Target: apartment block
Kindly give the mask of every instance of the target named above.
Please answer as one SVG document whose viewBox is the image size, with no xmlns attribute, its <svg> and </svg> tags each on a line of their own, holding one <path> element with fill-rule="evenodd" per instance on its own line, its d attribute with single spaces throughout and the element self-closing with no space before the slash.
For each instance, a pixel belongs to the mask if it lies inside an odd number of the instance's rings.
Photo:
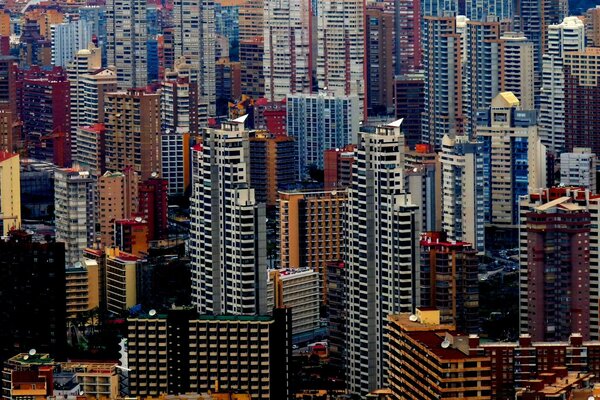
<svg viewBox="0 0 600 400">
<path fill-rule="evenodd" d="M 291 309 L 292 315 L 292 334 L 297 337 L 309 337 L 317 331 L 320 326 L 320 309 L 322 302 L 321 277 L 319 273 L 309 268 L 297 268 L 293 269 L 277 269 L 267 271 L 268 275 L 267 288 L 267 306 L 268 310 L 284 307 Z"/>
<path fill-rule="evenodd" d="M 249 392 L 253 399 L 284 399 L 289 397 L 291 350 L 291 317 L 288 309 L 275 309 L 273 317 L 259 316 L 198 315 L 190 310 L 171 310 L 166 314 L 147 315 L 128 319 L 128 358 L 130 394 L 134 396 L 157 396 L 162 393 L 172 394 L 193 392 L 200 393 L 213 389 L 216 380 L 220 390 Z M 186 353 L 181 352 L 185 347 Z"/>
<path fill-rule="evenodd" d="M 21 193 L 20 166 L 19 155 L 4 151 L 0 151 L 0 231 L 5 237 L 11 229 L 19 229 L 21 224 Z"/>
</svg>

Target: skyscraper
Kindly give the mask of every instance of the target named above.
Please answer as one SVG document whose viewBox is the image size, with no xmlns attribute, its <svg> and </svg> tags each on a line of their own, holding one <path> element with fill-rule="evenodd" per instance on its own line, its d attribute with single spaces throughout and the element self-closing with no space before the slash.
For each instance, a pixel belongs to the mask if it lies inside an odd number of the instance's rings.
<svg viewBox="0 0 600 400">
<path fill-rule="evenodd" d="M 223 123 L 220 129 L 206 129 L 203 143 L 194 147 L 192 153 L 191 231 L 190 248 L 192 263 L 192 301 L 200 313 L 229 314 L 262 314 L 266 312 L 266 221 L 264 204 L 256 204 L 254 190 L 249 185 L 249 145 L 248 132 L 244 127 L 245 117 Z"/>
<path fill-rule="evenodd" d="M 400 129 L 401 120 L 388 125 L 378 126 L 375 132 L 362 134 L 353 171 L 353 180 L 348 196 L 345 254 L 348 280 L 347 356 L 346 360 L 347 384 L 350 391 L 364 396 L 371 390 L 385 386 L 387 379 L 387 315 L 413 311 L 415 296 L 413 285 L 417 257 L 415 220 L 417 207 L 411 204 L 409 195 L 405 193 L 403 172 L 404 168 L 404 139 Z"/>
<path fill-rule="evenodd" d="M 595 113 L 599 106 L 600 96 L 600 69 L 596 67 L 600 61 L 600 48 L 589 47 L 584 50 L 564 53 L 563 58 L 565 81 L 565 150 L 569 152 L 576 147 L 589 147 L 595 154 L 600 154 L 600 136 L 596 134 L 600 129 L 600 120 Z"/>
<path fill-rule="evenodd" d="M 440 149 L 442 140 L 445 135 L 459 135 L 463 133 L 462 80 L 462 52 L 461 35 L 457 31 L 459 20 L 455 17 L 433 17 L 425 16 L 424 21 L 423 42 L 423 63 L 425 72 L 424 79 L 424 96 L 425 96 L 422 125 L 422 142 L 433 145 L 435 149 Z M 462 19 L 459 24 L 465 25 Z"/>
<path fill-rule="evenodd" d="M 68 168 L 70 169 L 56 169 L 54 178 L 55 184 L 55 212 L 56 240 L 65 243 L 65 261 L 68 266 L 82 260 L 84 249 L 93 245 L 95 238 L 96 179 L 87 172 Z"/>
<path fill-rule="evenodd" d="M 147 179 L 155 172 L 159 172 L 161 167 L 159 142 L 160 138 L 160 95 L 155 93 L 149 93 L 144 90 L 131 89 L 126 92 L 117 92 L 107 93 L 105 97 L 105 146 L 106 168 L 111 171 L 121 171 L 128 167 L 132 167 L 139 175 L 141 179 Z"/>
<path fill-rule="evenodd" d="M 57 67 L 47 70 L 33 65 L 24 75 L 22 86 L 22 107 L 23 131 L 27 150 L 30 156 L 42 160 L 50 161 L 61 167 L 69 166 L 71 162 L 70 99 L 70 85 L 65 72 L 62 68 Z"/>
<path fill-rule="evenodd" d="M 534 43 L 520 33 L 508 32 L 502 35 L 501 40 L 501 57 L 500 61 L 503 68 L 503 82 L 502 91 L 507 92 L 511 92 L 520 100 L 520 104 L 523 109 L 530 110 L 536 109 L 536 104 L 539 87 L 539 81 L 537 80 L 535 72 Z"/>
<path fill-rule="evenodd" d="M 281 192 L 278 206 L 281 261 L 281 268 L 302 268 L 307 267 L 321 273 L 323 285 L 326 285 L 326 262 L 342 259 L 344 212 L 347 200 L 347 194 L 345 190 L 325 191 L 308 191 L 299 191 Z"/>
<path fill-rule="evenodd" d="M 92 40 L 92 29 L 93 23 L 82 19 L 51 26 L 52 56 L 52 64 L 56 66 L 67 67 L 71 62 L 79 50 L 87 49 Z"/>
<path fill-rule="evenodd" d="M 527 319 L 527 331 L 535 341 L 566 340 L 572 332 L 580 333 L 584 339 L 589 339 L 591 330 L 597 326 L 590 327 L 590 273 L 590 253 L 587 249 L 591 246 L 591 216 L 587 207 L 579 205 L 568 196 L 561 197 L 551 200 L 543 196 L 530 195 L 521 202 L 521 252 L 522 262 L 526 261 L 526 268 L 521 271 L 527 274 L 527 286 L 521 286 L 521 299 L 526 299 L 526 314 L 520 317 Z"/>
<path fill-rule="evenodd" d="M 107 172 L 99 178 L 98 183 L 98 220 L 100 227 L 100 245 L 103 247 L 114 247 L 114 224 L 116 220 L 128 219 L 132 218 L 138 209 L 138 191 L 139 177 L 131 167 L 122 172 Z"/>
<path fill-rule="evenodd" d="M 365 0 L 349 0 L 341 2 L 336 0 L 318 0 L 317 7 L 318 32 L 317 37 L 318 54 L 317 59 L 317 79 L 319 89 L 331 92 L 337 96 L 344 96 L 355 95 L 359 97 L 360 120 L 365 119 L 366 109 L 366 89 L 364 61 L 365 54 L 364 39 L 365 29 L 364 24 Z"/>
<path fill-rule="evenodd" d="M 63 243 L 37 243 L 32 241 L 32 237 L 23 231 L 15 231 L 6 238 L 0 240 L 0 302 L 3 306 L 0 316 L 1 327 L 0 332 L 0 360 L 4 361 L 16 353 L 27 352 L 32 348 L 42 352 L 47 351 L 60 356 L 66 345 L 66 330 L 65 249 Z"/>
<path fill-rule="evenodd" d="M 321 93 L 309 95 L 300 94 L 288 96 L 286 101 L 287 109 L 287 134 L 296 139 L 298 153 L 297 166 L 298 176 L 301 180 L 308 172 L 309 168 L 313 166 L 323 170 L 324 151 L 333 148 L 340 148 L 357 141 L 357 134 L 359 127 L 359 112 L 360 106 L 358 97 L 354 95 L 350 96 Z"/>
<path fill-rule="evenodd" d="M 271 101 L 279 101 L 285 98 L 288 94 L 305 93 L 310 93 L 312 86 L 312 75 L 313 57 L 311 43 L 312 16 L 310 0 L 265 0 L 264 17 L 268 23 L 264 25 L 264 59 L 263 64 L 265 80 L 265 97 Z"/>
<path fill-rule="evenodd" d="M 296 157 L 296 142 L 292 137 L 286 136 L 277 136 L 266 132 L 256 131 L 250 134 L 250 178 L 251 186 L 255 191 L 256 202 L 266 203 L 267 207 L 276 207 L 279 195 L 278 191 L 295 184 L 297 180 Z"/>
<path fill-rule="evenodd" d="M 367 88 L 367 103 L 369 110 L 369 114 L 379 115 L 383 115 L 391 113 L 393 109 L 394 83 L 394 15 L 390 12 L 386 10 L 383 3 L 375 3 L 369 5 L 366 10 L 366 54 L 365 61 Z"/>
<path fill-rule="evenodd" d="M 185 0 L 175 0 L 173 8 L 174 21 L 174 52 L 175 58 L 185 57 L 189 63 L 197 68 L 198 74 L 189 78 L 191 82 L 196 82 L 198 87 L 198 105 L 201 109 L 199 115 L 215 116 L 216 112 L 215 83 L 215 33 L 214 0 L 202 0 L 196 3 Z"/>
<path fill-rule="evenodd" d="M 420 244 L 420 271 L 418 279 L 419 307 L 434 307 L 439 309 L 441 324 L 455 325 L 457 330 L 468 333 L 477 333 L 479 329 L 479 297 L 478 262 L 477 253 L 469 243 L 452 241 L 447 241 L 443 232 L 428 232 L 421 235 Z"/>
<path fill-rule="evenodd" d="M 395 33 L 395 75 L 403 75 L 415 72 L 421 69 L 422 63 L 421 22 L 422 13 L 420 0 L 399 0 L 394 2 L 395 4 L 394 13 Z"/>
<path fill-rule="evenodd" d="M 493 20 L 488 22 L 468 21 L 466 27 L 465 44 L 464 42 L 465 59 L 463 79 L 463 106 L 465 134 L 474 138 L 476 125 L 476 115 L 478 110 L 487 108 L 493 99 L 501 90 L 503 73 L 500 58 L 500 38 L 503 28 L 501 23 Z"/>
<path fill-rule="evenodd" d="M 0 56 L 0 148 L 7 151 L 15 151 L 21 144 L 21 127 L 19 115 L 17 96 L 17 58 L 6 56 Z"/>
<path fill-rule="evenodd" d="M 519 199 L 528 193 L 530 189 L 546 187 L 546 148 L 541 144 L 536 123 L 536 111 L 521 107 L 518 99 L 510 92 L 502 92 L 495 97 L 489 110 L 483 110 L 478 113 L 477 135 L 482 144 L 482 151 L 484 174 L 484 193 L 483 197 L 486 223 L 499 229 L 505 229 L 511 238 L 516 239 L 516 231 L 519 221 Z M 500 235 L 496 235 L 495 242 L 500 242 Z"/>
<path fill-rule="evenodd" d="M 561 153 L 560 158 L 560 172 L 561 174 L 560 183 L 568 187 L 582 187 L 588 189 L 592 193 L 598 193 L 597 188 L 597 166 L 598 162 L 597 157 L 589 148 L 574 148 L 572 153 Z"/>
<path fill-rule="evenodd" d="M 564 53 L 568 51 L 582 51 L 585 46 L 585 35 L 583 22 L 577 17 L 566 17 L 560 24 L 548 26 L 548 47 L 543 56 L 542 75 L 542 83 L 540 100 L 539 126 L 542 143 L 547 146 L 549 151 L 559 155 L 565 149 L 565 78 L 563 68 L 563 61 Z"/>
<path fill-rule="evenodd" d="M 5 237 L 11 229 L 19 229 L 21 224 L 21 196 L 20 173 L 20 168 L 19 155 L 14 153 L 0 151 L 0 232 Z"/>
<path fill-rule="evenodd" d="M 442 141 L 441 163 L 442 167 L 442 230 L 447 233 L 449 240 L 471 243 L 474 249 L 481 253 L 485 246 L 484 235 L 485 213 L 483 201 L 483 184 L 484 180 L 483 167 L 483 161 L 481 157 L 481 146 L 476 140 L 470 140 L 465 136 L 453 136 L 445 135 Z"/>
<path fill-rule="evenodd" d="M 147 85 L 147 49 L 146 4 L 145 0 L 107 0 L 106 5 L 107 29 L 107 61 L 109 66 L 115 66 L 118 78 L 118 90 L 124 90 L 131 88 L 140 88 Z"/>
</svg>

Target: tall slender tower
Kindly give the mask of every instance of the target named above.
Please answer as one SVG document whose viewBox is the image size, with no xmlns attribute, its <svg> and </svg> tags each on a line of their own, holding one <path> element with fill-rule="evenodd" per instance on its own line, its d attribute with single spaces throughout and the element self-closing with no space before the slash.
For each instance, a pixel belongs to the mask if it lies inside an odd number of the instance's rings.
<svg viewBox="0 0 600 400">
<path fill-rule="evenodd" d="M 377 127 L 375 133 L 363 133 L 353 170 L 352 186 L 349 191 L 346 236 L 346 263 L 348 274 L 348 292 L 347 357 L 346 361 L 347 383 L 350 391 L 365 396 L 369 391 L 386 385 L 387 355 L 387 317 L 391 314 L 412 311 L 415 299 L 414 289 L 417 242 L 415 224 L 417 207 L 411 204 L 410 197 L 404 190 L 404 138 L 400 130 L 401 119 L 391 124 Z"/>
<path fill-rule="evenodd" d="M 365 99 L 365 70 L 364 61 L 365 55 L 364 36 L 365 30 L 364 26 L 365 0 L 347 0 L 342 2 L 337 0 L 319 0 L 317 13 L 318 25 L 318 38 L 317 76 L 319 89 L 327 90 L 339 96 L 348 95 L 358 95 L 361 106 L 361 120 L 364 119 L 366 107 Z"/>
<path fill-rule="evenodd" d="M 197 76 L 192 76 L 190 81 L 198 83 L 198 95 L 199 117 L 205 125 L 209 116 L 215 116 L 216 110 L 215 81 L 215 31 L 214 0 L 201 0 L 197 2 L 191 2 L 187 0 L 175 0 L 173 9 L 174 21 L 174 54 L 176 59 L 183 57 L 197 69 Z"/>
<path fill-rule="evenodd" d="M 116 66 L 119 90 L 143 87 L 147 85 L 147 47 L 146 0 L 107 0 L 106 4 L 107 26 L 107 42 L 106 47 L 108 65 Z"/>
<path fill-rule="evenodd" d="M 422 127 L 422 141 L 432 145 L 437 149 L 441 148 L 441 142 L 444 135 L 459 135 L 463 132 L 462 100 L 462 45 L 461 35 L 458 31 L 458 19 L 454 17 L 425 17 L 424 22 L 425 29 L 423 35 L 424 42 L 423 53 L 423 61 L 425 73 L 424 79 L 425 85 L 424 91 L 425 97 Z"/>
<path fill-rule="evenodd" d="M 249 186 L 249 136 L 244 127 L 245 116 L 223 123 L 220 129 L 206 129 L 203 144 L 193 147 L 192 176 L 191 216 L 192 297 L 199 313 L 228 314 L 264 314 L 266 310 L 266 230 L 265 204 L 255 202 L 255 190 Z"/>
<path fill-rule="evenodd" d="M 549 151 L 558 154 L 564 151 L 565 143 L 565 78 L 563 68 L 563 53 L 570 51 L 582 51 L 585 47 L 585 30 L 583 22 L 577 17 L 566 17 L 562 23 L 548 26 L 548 50 L 543 56 L 543 67 L 539 122 L 540 136 L 543 144 L 547 146 Z"/>
<path fill-rule="evenodd" d="M 269 23 L 264 25 L 264 56 L 263 63 L 265 83 L 265 97 L 271 101 L 279 101 L 285 98 L 288 94 L 303 93 L 310 93 L 312 81 L 312 61 L 311 42 L 312 16 L 310 0 L 266 0 L 264 19 Z"/>
</svg>

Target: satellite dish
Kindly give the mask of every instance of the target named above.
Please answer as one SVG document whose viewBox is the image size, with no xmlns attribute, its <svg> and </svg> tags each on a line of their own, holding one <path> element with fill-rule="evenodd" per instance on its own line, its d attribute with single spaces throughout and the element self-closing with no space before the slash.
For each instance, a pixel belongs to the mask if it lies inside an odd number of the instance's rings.
<svg viewBox="0 0 600 400">
<path fill-rule="evenodd" d="M 450 342 L 446 339 L 445 338 L 441 344 L 441 347 L 445 349 L 446 349 L 450 346 Z"/>
<path fill-rule="evenodd" d="M 135 221 L 139 223 L 142 222 L 142 218 L 141 217 L 137 217 L 136 216 Z"/>
<path fill-rule="evenodd" d="M 36 353 L 36 349 L 32 348 L 29 352 L 30 357 L 31 356 L 34 356 Z"/>
<path fill-rule="evenodd" d="M 150 315 L 148 316 L 155 316 L 157 312 L 156 311 L 155 309 L 151 309 L 148 314 Z"/>
<path fill-rule="evenodd" d="M 412 313 L 409 317 L 409 320 L 413 322 L 416 322 L 418 318 L 417 315 L 413 314 Z"/>
<path fill-rule="evenodd" d="M 78 261 L 79 262 L 75 262 L 74 265 L 74 267 L 79 268 L 80 268 L 84 265 L 82 263 Z"/>
<path fill-rule="evenodd" d="M 592 395 L 588 397 L 587 400 L 595 400 L 595 396 Z"/>
<path fill-rule="evenodd" d="M 28 360 L 29 359 L 29 355 L 25 355 L 23 358 L 24 360 Z"/>
<path fill-rule="evenodd" d="M 156 178 L 158 177 L 158 173 L 156 172 L 152 172 L 151 175 L 152 178 Z"/>
</svg>

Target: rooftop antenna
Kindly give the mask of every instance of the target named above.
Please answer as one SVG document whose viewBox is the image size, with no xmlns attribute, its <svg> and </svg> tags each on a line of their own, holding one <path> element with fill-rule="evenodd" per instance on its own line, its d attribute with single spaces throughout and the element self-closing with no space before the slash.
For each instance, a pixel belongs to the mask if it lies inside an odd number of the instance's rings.
<svg viewBox="0 0 600 400">
<path fill-rule="evenodd" d="M 450 342 L 446 339 L 444 339 L 441 344 L 441 347 L 445 349 L 449 348 L 450 344 Z"/>
<path fill-rule="evenodd" d="M 417 315 L 413 314 L 412 313 L 409 317 L 409 320 L 413 322 L 416 322 L 418 318 Z"/>
</svg>

